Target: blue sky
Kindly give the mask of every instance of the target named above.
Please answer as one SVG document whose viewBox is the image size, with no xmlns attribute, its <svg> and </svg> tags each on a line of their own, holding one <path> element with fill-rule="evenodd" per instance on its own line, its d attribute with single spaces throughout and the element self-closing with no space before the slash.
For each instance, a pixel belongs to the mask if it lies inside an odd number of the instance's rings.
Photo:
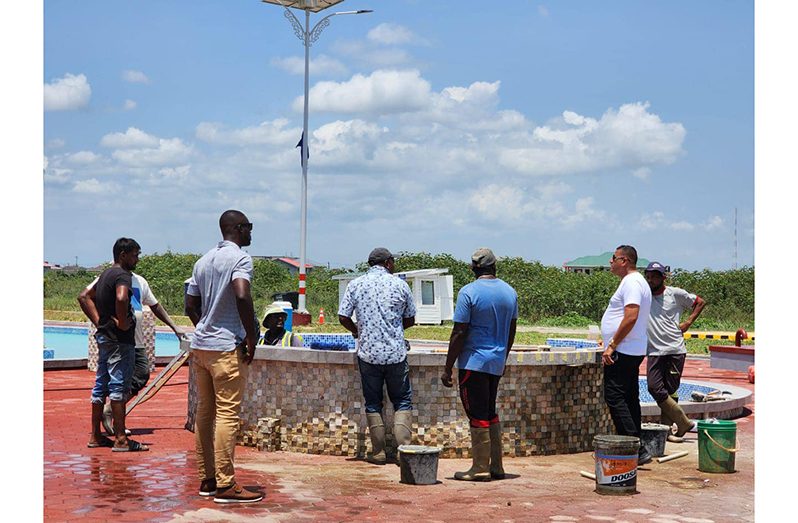
<svg viewBox="0 0 798 523">
<path fill-rule="evenodd" d="M 313 261 L 346 267 L 365 259 L 370 249 L 381 244 L 393 250 L 448 252 L 464 260 L 478 246 L 490 246 L 500 256 L 519 256 L 557 266 L 578 256 L 601 253 L 623 243 L 637 246 L 640 256 L 687 269 L 734 267 L 734 208 L 738 209 L 737 266 L 754 265 L 754 7 L 751 1 L 597 2 L 587 1 L 517 2 L 513 11 L 485 2 L 349 0 L 330 10 L 374 9 L 374 14 L 336 17 L 311 49 L 308 257 Z M 137 238 L 145 252 L 204 252 L 218 239 L 217 216 L 228 207 L 243 210 L 254 223 L 252 255 L 299 254 L 300 166 L 297 145 L 302 125 L 302 46 L 278 7 L 256 1 L 118 2 L 47 0 L 44 5 L 44 257 L 51 262 L 93 264 L 109 260 L 112 242 L 121 235 Z"/>
</svg>

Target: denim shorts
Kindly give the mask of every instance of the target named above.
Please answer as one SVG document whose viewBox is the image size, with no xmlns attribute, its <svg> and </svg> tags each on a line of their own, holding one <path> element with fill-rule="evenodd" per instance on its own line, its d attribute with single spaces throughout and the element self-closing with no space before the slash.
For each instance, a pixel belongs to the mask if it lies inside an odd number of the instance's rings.
<svg viewBox="0 0 798 523">
<path fill-rule="evenodd" d="M 91 397 L 92 403 L 104 403 L 107 396 L 113 401 L 126 401 L 130 396 L 131 382 L 135 366 L 135 348 L 133 344 L 126 344 L 115 342 L 99 342 L 98 346 L 99 352 L 95 383 Z"/>
</svg>

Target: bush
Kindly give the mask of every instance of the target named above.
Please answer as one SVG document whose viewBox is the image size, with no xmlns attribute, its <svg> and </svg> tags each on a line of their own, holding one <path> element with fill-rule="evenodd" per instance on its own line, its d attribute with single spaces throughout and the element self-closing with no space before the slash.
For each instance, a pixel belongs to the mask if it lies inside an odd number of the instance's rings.
<svg viewBox="0 0 798 523">
<path fill-rule="evenodd" d="M 619 279 L 607 271 L 590 274 L 564 272 L 560 268 L 518 258 L 503 258 L 497 264 L 497 275 L 518 291 L 520 320 L 561 326 L 582 327 L 591 323 L 599 323 L 610 298 L 619 284 Z M 681 287 L 704 298 L 709 303 L 693 327 L 697 329 L 733 331 L 740 327 L 754 329 L 754 268 L 745 267 L 737 270 L 720 271 L 676 269 L 669 280 L 670 285 Z M 136 271 L 148 280 L 156 296 L 171 315 L 183 315 L 183 282 L 188 278 L 199 255 L 168 253 L 142 256 Z M 96 275 L 85 271 L 70 273 L 51 271 L 44 275 L 44 309 L 78 311 L 77 295 Z M 273 260 L 255 260 L 252 291 L 258 316 L 272 299 L 273 293 L 297 290 L 297 277 L 291 275 L 287 268 Z M 327 322 L 337 322 L 338 282 L 331 276 L 352 272 L 345 269 L 329 269 L 318 267 L 310 271 L 307 279 L 308 295 L 307 306 L 315 321 L 320 307 L 324 308 Z M 447 268 L 452 276 L 455 296 L 461 287 L 474 280 L 469 264 L 444 253 L 439 254 L 403 252 L 396 255 L 396 271 L 404 271 L 431 268 Z M 369 267 L 363 262 L 355 270 L 364 271 Z"/>
</svg>

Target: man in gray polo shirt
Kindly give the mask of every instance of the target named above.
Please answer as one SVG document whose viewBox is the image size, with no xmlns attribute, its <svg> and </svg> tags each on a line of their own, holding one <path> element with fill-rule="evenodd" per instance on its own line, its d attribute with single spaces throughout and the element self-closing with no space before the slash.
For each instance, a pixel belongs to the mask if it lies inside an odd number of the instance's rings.
<svg viewBox="0 0 798 523">
<path fill-rule="evenodd" d="M 229 210 L 221 215 L 219 223 L 223 239 L 195 263 L 186 296 L 186 313 L 196 327 L 191 340 L 192 364 L 195 368 L 198 392 L 195 439 L 201 496 L 213 496 L 216 503 L 243 503 L 260 501 L 263 497 L 261 493 L 248 490 L 235 483 L 234 450 L 240 423 L 239 416 L 249 365 L 252 361 L 259 333 L 250 288 L 253 271 L 252 258 L 240 248 L 250 245 L 253 225 L 241 211 Z"/>
<path fill-rule="evenodd" d="M 701 298 L 682 289 L 665 285 L 667 268 L 657 261 L 649 263 L 645 271 L 645 278 L 652 292 L 652 301 L 647 332 L 647 380 L 648 390 L 661 409 L 661 423 L 670 426 L 676 422 L 677 428 L 675 435 L 669 435 L 668 439 L 673 442 L 681 442 L 685 433 L 694 429 L 694 422 L 688 419 L 685 413 L 677 403 L 678 397 L 677 393 L 682 375 L 687 352 L 685 346 L 683 333 L 687 331 L 702 311 L 706 302 Z M 686 309 L 693 309 L 686 321 L 680 322 L 680 316 Z"/>
</svg>

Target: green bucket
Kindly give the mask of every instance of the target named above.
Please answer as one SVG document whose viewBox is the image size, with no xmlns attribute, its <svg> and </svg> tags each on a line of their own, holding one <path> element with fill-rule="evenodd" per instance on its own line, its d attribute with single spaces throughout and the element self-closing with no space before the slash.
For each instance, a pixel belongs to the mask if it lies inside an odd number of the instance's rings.
<svg viewBox="0 0 798 523">
<path fill-rule="evenodd" d="M 698 436 L 699 471 L 713 473 L 731 473 L 735 471 L 736 438 L 736 421 L 716 420 L 712 422 L 699 419 L 697 428 Z"/>
</svg>

